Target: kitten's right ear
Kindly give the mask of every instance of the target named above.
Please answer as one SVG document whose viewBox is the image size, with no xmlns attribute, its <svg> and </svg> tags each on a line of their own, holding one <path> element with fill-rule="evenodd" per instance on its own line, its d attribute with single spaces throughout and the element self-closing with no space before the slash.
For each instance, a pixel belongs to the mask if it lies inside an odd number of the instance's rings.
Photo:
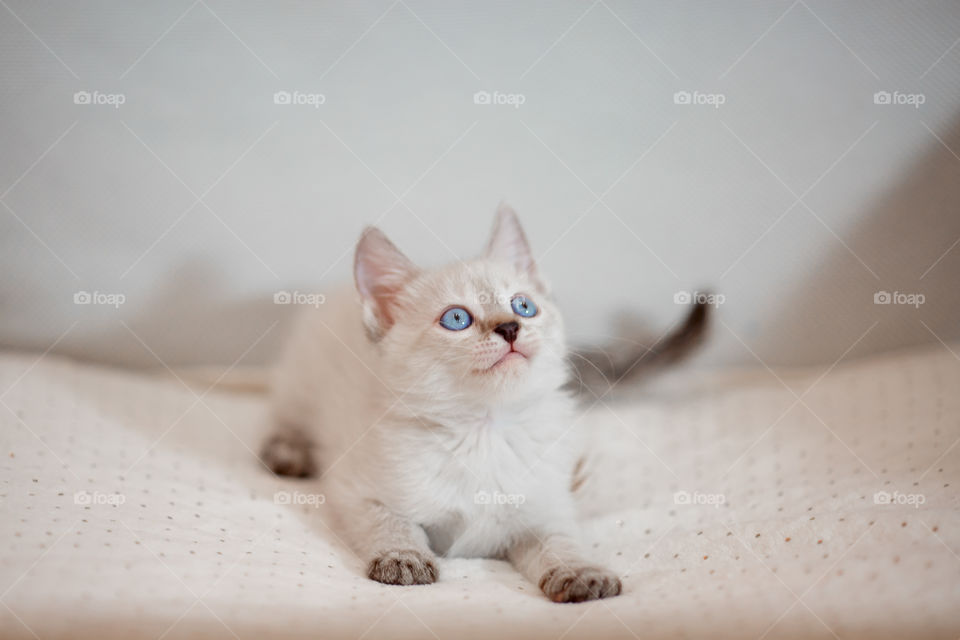
<svg viewBox="0 0 960 640">
<path fill-rule="evenodd" d="M 360 239 L 355 252 L 354 272 L 356 287 L 362 298 L 364 311 L 364 323 L 371 338 L 377 340 L 395 323 L 396 299 L 402 289 L 418 272 L 417 268 L 377 227 L 366 227 Z"/>
<path fill-rule="evenodd" d="M 547 288 L 544 282 L 539 277 L 530 246 L 517 216 L 513 209 L 505 203 L 501 202 L 496 213 L 492 232 L 485 251 L 485 256 L 490 259 L 509 263 L 519 271 L 529 276 L 539 289 L 545 292 Z"/>
</svg>

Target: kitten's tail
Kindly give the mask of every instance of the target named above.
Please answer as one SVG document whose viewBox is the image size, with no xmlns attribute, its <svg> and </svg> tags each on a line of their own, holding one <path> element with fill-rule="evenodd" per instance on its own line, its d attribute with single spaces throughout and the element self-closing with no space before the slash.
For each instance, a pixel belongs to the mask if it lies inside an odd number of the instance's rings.
<svg viewBox="0 0 960 640">
<path fill-rule="evenodd" d="M 662 369 L 680 362 L 693 353 L 703 343 L 709 327 L 709 304 L 701 300 L 693 303 L 686 317 L 678 327 L 659 337 L 643 332 L 639 336 L 635 326 L 624 339 L 630 346 L 625 348 L 620 344 L 612 344 L 604 348 L 575 349 L 571 352 L 570 363 L 575 375 L 570 387 L 577 392 L 590 392 L 599 397 L 608 394 L 623 385 L 630 384 Z"/>
</svg>

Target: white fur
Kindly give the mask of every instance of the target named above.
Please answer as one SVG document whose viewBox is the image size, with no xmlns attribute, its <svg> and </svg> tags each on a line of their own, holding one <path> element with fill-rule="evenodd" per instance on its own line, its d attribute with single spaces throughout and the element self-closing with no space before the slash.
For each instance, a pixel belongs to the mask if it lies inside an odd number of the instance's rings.
<svg viewBox="0 0 960 640">
<path fill-rule="evenodd" d="M 525 238 L 513 212 L 502 207 L 484 257 L 434 270 L 418 270 L 377 230 L 367 230 L 357 249 L 357 292 L 345 291 L 329 296 L 323 308 L 305 310 L 284 354 L 274 382 L 273 410 L 280 434 L 301 431 L 311 440 L 329 505 L 335 512 L 338 533 L 367 564 L 398 550 L 414 550 L 426 556 L 508 557 L 535 583 L 548 569 L 590 570 L 579 554 L 570 486 L 578 449 L 573 401 L 560 389 L 567 379 L 563 323 L 534 267 Z M 437 321 L 449 306 L 463 306 L 474 316 L 473 325 L 462 331 L 447 331 Z M 500 322 L 518 321 L 521 327 L 514 347 L 526 355 L 492 367 L 511 347 L 493 328 Z M 521 318 L 511 310 L 510 299 L 522 292 L 540 308 L 533 318 Z M 574 593 L 548 593 L 554 600 L 602 597 Z"/>
</svg>

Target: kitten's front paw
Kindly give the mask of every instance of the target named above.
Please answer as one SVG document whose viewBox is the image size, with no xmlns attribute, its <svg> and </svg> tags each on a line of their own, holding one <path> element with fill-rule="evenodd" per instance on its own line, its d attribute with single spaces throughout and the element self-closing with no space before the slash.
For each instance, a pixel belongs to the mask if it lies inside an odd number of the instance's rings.
<svg viewBox="0 0 960 640">
<path fill-rule="evenodd" d="M 381 583 L 395 585 L 432 584 L 438 579 L 438 570 L 434 558 L 415 550 L 394 550 L 382 554 L 370 562 L 367 571 L 368 577 Z"/>
<path fill-rule="evenodd" d="M 540 579 L 539 586 L 546 596 L 555 602 L 579 602 L 619 595 L 621 591 L 621 583 L 619 577 L 611 571 L 598 567 L 569 567 L 560 565 L 548 570 Z"/>
</svg>

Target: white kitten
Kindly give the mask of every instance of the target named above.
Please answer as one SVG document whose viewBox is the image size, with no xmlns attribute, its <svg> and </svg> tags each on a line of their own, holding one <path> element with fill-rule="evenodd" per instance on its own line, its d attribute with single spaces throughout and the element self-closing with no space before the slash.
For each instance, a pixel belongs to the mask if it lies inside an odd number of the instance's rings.
<svg viewBox="0 0 960 640">
<path fill-rule="evenodd" d="M 305 312 L 286 349 L 273 386 L 273 408 L 276 430 L 264 448 L 264 460 L 279 474 L 309 476 L 319 469 L 337 532 L 366 564 L 368 577 L 389 584 L 426 584 L 438 580 L 436 555 L 505 558 L 555 602 L 571 602 L 614 596 L 622 590 L 617 574 L 592 564 L 580 549 L 570 486 L 578 456 L 573 399 L 562 388 L 570 378 L 562 319 L 535 267 L 528 244 L 513 210 L 501 206 L 486 250 L 481 258 L 433 270 L 419 270 L 376 228 L 367 229 L 357 245 L 355 264 L 356 291 L 330 296 L 322 308 Z"/>
</svg>

